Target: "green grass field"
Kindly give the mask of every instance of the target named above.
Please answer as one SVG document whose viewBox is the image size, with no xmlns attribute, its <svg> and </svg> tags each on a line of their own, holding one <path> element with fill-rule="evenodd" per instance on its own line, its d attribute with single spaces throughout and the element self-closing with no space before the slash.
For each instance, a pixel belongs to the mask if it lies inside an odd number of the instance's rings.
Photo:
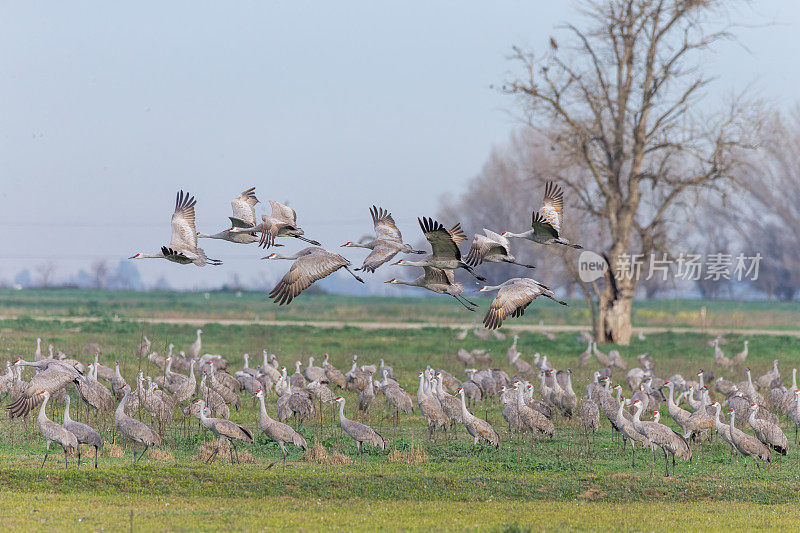
<svg viewBox="0 0 800 533">
<path fill-rule="evenodd" d="M 262 436 L 245 448 L 255 459 L 255 464 L 230 465 L 226 454 L 209 466 L 193 459 L 212 435 L 199 431 L 194 418 L 183 424 L 181 416 L 165 431 L 163 448 L 171 457 L 145 460 L 133 467 L 131 445 L 121 437 L 115 440 L 125 451 L 124 458 L 101 457 L 99 470 L 86 465 L 64 469 L 58 446 L 41 470 L 44 445 L 33 418 L 27 422 L 0 418 L 0 501 L 5 527 L 69 530 L 120 527 L 137 530 L 198 529 L 374 530 L 379 529 L 531 530 L 571 528 L 625 530 L 780 528 L 789 526 L 800 497 L 800 453 L 795 445 L 766 472 L 744 471 L 741 462 L 730 464 L 729 450 L 718 440 L 697 450 L 691 463 L 679 463 L 674 477 L 663 478 L 663 458 L 657 459 L 655 476 L 650 477 L 651 455 L 638 452 L 636 467 L 630 467 L 630 449 L 621 450 L 606 422 L 589 449 L 575 421 L 557 419 L 554 440 L 510 435 L 496 399 L 475 407 L 472 412 L 491 421 L 502 440 L 499 451 L 488 447 L 470 455 L 471 442 L 462 426 L 451 440 L 439 434 L 429 443 L 425 423 L 419 412 L 402 417 L 396 429 L 381 398 L 377 398 L 365 420 L 386 438 L 387 451 L 366 448 L 364 464 L 324 465 L 304 460 L 301 453 L 292 447 L 286 471 L 266 467 L 281 455 L 277 446 Z M 452 330 L 432 327 L 418 330 L 337 328 L 299 326 L 221 325 L 211 323 L 203 326 L 204 352 L 224 354 L 232 363 L 231 373 L 241 368 L 243 353 L 259 354 L 266 348 L 291 370 L 296 360 L 329 353 L 334 364 L 345 370 L 354 352 L 366 363 L 385 358 L 406 390 L 416 392 L 417 372 L 429 363 L 463 377 L 463 367 L 454 359 L 457 348 L 488 348 L 496 367 L 512 372 L 504 358 L 511 339 L 482 341 L 471 335 L 459 342 Z M 174 324 L 148 324 L 103 318 L 170 312 L 169 303 L 152 303 L 153 295 L 105 295 L 120 303 L 117 312 L 99 302 L 95 322 L 73 323 L 24 317 L 0 321 L 0 342 L 6 359 L 32 358 L 36 337 L 86 361 L 83 344 L 96 341 L 104 348 L 103 362 L 111 366 L 116 358 L 130 384 L 140 364 L 147 374 L 158 376 L 159 368 L 134 358 L 135 346 L 145 333 L 153 342 L 153 349 L 163 352 L 169 342 L 184 350 L 194 339 L 194 326 Z M 701 367 L 738 381 L 744 374 L 726 374 L 714 364 L 707 334 L 653 334 L 619 350 L 632 367 L 637 354 L 648 350 L 657 362 L 657 374 L 666 377 L 678 371 L 688 378 Z M 786 377 L 800 352 L 800 339 L 792 336 L 751 336 L 749 363 L 757 377 L 778 358 Z M 529 332 L 521 334 L 518 347 L 528 360 L 534 351 L 546 354 L 556 368 L 571 367 L 585 346 L 573 333 L 559 333 L 554 340 Z M 322 427 L 318 419 L 300 428 L 308 440 L 353 458 L 354 442 L 341 433 L 332 407 L 327 407 Z M 243 397 L 243 408 L 230 417 L 257 432 L 257 407 L 251 399 Z M 79 304 L 48 298 L 46 302 L 30 302 L 26 316 Z M 421 447 L 422 462 L 388 462 L 389 453 Z M 587 368 L 575 369 L 574 388 L 580 396 L 597 364 L 593 361 Z M 97 420 L 92 413 L 89 422 L 101 428 L 107 441 L 116 439 L 111 418 Z M 319 297 L 302 312 L 313 316 L 313 305 L 324 315 L 332 297 Z M 179 295 L 187 307 L 201 308 L 203 295 Z M 743 336 L 728 334 L 728 353 L 740 350 Z M 355 396 L 346 392 L 348 416 L 354 417 Z M 358 307 L 351 299 L 342 299 L 342 310 Z M 786 420 L 782 422 L 790 441 L 795 434 Z M 266 406 L 274 416 L 274 392 Z M 101 302 L 101 295 L 90 293 L 86 299 Z M 413 305 L 437 307 L 428 299 Z M 665 407 L 663 421 L 672 424 Z M 51 417 L 60 417 L 58 405 Z M 623 372 L 614 378 L 624 383 Z"/>
</svg>

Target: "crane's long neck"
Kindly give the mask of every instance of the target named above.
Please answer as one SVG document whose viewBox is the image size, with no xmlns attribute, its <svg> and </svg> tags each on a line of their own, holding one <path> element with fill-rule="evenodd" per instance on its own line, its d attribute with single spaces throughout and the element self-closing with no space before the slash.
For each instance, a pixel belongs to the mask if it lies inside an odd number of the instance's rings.
<svg viewBox="0 0 800 533">
<path fill-rule="evenodd" d="M 466 421 L 470 419 L 472 415 L 471 414 L 466 407 L 465 396 L 463 389 L 460 392 L 461 400 L 462 414 L 462 418 Z"/>
<path fill-rule="evenodd" d="M 523 407 L 524 403 L 523 391 L 521 387 L 517 387 L 516 392 L 516 396 L 517 406 L 519 410 Z"/>
<path fill-rule="evenodd" d="M 797 390 L 797 383 L 796 379 L 797 375 L 797 368 L 793 368 L 792 376 L 792 388 L 795 390 Z"/>
<path fill-rule="evenodd" d="M 264 420 L 268 422 L 272 421 L 268 414 L 265 405 L 265 399 L 263 394 L 259 396 L 260 410 L 260 414 L 263 419 L 266 419 Z"/>
<path fill-rule="evenodd" d="M 44 397 L 43 403 L 41 405 L 40 410 L 38 414 L 38 420 L 40 423 L 46 420 L 47 420 L 46 411 L 46 406 L 49 400 L 49 394 L 45 394 Z"/>
<path fill-rule="evenodd" d="M 567 382 L 566 391 L 573 395 L 574 395 L 574 391 L 572 387 L 571 376 L 570 372 L 567 375 Z"/>
<path fill-rule="evenodd" d="M 71 420 L 69 412 L 70 404 L 70 398 L 68 394 L 65 399 L 64 418 L 64 424 L 68 424 Z"/>
<path fill-rule="evenodd" d="M 421 267 L 428 266 L 428 262 L 424 260 L 422 261 L 415 261 L 403 259 L 401 264 L 400 262 L 398 266 L 408 266 Z"/>
<path fill-rule="evenodd" d="M 535 230 L 531 229 L 520 233 L 504 232 L 503 235 L 505 237 L 526 238 L 534 234 L 534 231 Z"/>
<path fill-rule="evenodd" d="M 424 282 L 424 277 L 423 279 L 417 278 L 419 279 L 412 280 L 408 280 L 396 279 L 391 283 L 395 284 L 399 284 L 409 286 L 421 286 Z"/>
<path fill-rule="evenodd" d="M 127 387 L 123 389 L 123 397 L 118 406 L 115 412 L 115 418 L 124 416 L 124 410 L 128 400 L 129 393 L 129 389 Z"/>
<path fill-rule="evenodd" d="M 342 401 L 343 402 L 339 402 L 339 416 L 340 422 L 343 426 L 348 420 L 344 414 L 344 402 Z"/>
<path fill-rule="evenodd" d="M 165 369 L 165 375 L 168 376 L 171 374 L 172 358 L 170 357 L 167 361 L 167 363 Z"/>
<path fill-rule="evenodd" d="M 223 231 L 216 234 L 210 234 L 198 233 L 197 236 L 199 238 L 223 239 L 224 239 L 231 233 L 227 230 Z"/>
<path fill-rule="evenodd" d="M 677 406 L 674 401 L 674 387 L 672 383 L 670 383 L 668 387 L 669 392 L 668 399 L 668 407 L 669 409 L 673 409 L 677 407 Z"/>
<path fill-rule="evenodd" d="M 193 358 L 192 361 L 190 363 L 190 369 L 189 376 L 193 382 L 195 379 L 194 369 L 195 367 L 195 361 Z"/>
<path fill-rule="evenodd" d="M 362 248 L 373 249 L 374 247 L 371 242 L 363 243 L 358 243 L 352 242 L 347 245 L 347 247 L 353 247 Z"/>
<path fill-rule="evenodd" d="M 730 414 L 730 419 L 729 423 L 731 431 L 731 437 L 733 437 L 735 428 L 735 411 L 731 411 Z"/>
<path fill-rule="evenodd" d="M 701 372 L 698 374 L 699 382 L 699 386 L 700 390 L 702 390 L 705 384 L 704 383 L 704 374 L 705 373 Z"/>
<path fill-rule="evenodd" d="M 752 387 L 752 380 L 751 373 L 750 369 L 747 369 L 747 373 L 748 383 L 749 387 Z"/>
</svg>

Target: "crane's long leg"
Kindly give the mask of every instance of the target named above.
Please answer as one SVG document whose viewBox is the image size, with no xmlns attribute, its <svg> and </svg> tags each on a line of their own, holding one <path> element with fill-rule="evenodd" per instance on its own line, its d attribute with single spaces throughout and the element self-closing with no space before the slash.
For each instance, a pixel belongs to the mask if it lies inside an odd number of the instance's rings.
<svg viewBox="0 0 800 533">
<path fill-rule="evenodd" d="M 98 461 L 97 463 L 98 455 L 98 451 L 99 451 L 97 446 L 95 446 L 95 468 L 98 468 Z"/>
<path fill-rule="evenodd" d="M 364 283 L 364 280 L 353 272 L 353 271 L 350 267 L 345 265 L 344 268 L 358 281 L 362 283 Z"/>
<path fill-rule="evenodd" d="M 47 441 L 46 452 L 42 464 L 40 468 L 42 468 L 43 467 L 45 463 L 49 453 L 50 441 Z"/>
<path fill-rule="evenodd" d="M 458 299 L 459 299 L 464 302 L 465 302 L 471 306 L 477 308 L 478 306 L 478 304 L 474 302 L 469 300 L 462 295 L 458 295 Z"/>
<path fill-rule="evenodd" d="M 63 446 L 63 450 L 65 462 L 65 469 L 69 468 L 68 467 L 67 452 L 67 448 Z"/>
<path fill-rule="evenodd" d="M 533 265 L 525 264 L 514 261 L 510 261 L 509 263 L 514 264 L 520 266 L 526 267 L 527 268 L 533 269 L 537 268 Z"/>
<path fill-rule="evenodd" d="M 477 279 L 481 281 L 486 281 L 486 278 L 476 273 L 473 268 L 465 263 L 461 263 L 460 267 L 466 270 L 471 274 Z"/>
<path fill-rule="evenodd" d="M 316 246 L 320 246 L 320 242 L 310 239 L 303 237 L 305 236 L 295 235 L 290 235 L 293 237 L 298 239 L 309 243 Z"/>
<path fill-rule="evenodd" d="M 470 306 L 459 298 L 459 296 L 455 295 L 453 295 L 454 299 L 455 299 L 463 306 L 470 311 L 475 311 L 475 308 L 474 308 Z"/>
</svg>

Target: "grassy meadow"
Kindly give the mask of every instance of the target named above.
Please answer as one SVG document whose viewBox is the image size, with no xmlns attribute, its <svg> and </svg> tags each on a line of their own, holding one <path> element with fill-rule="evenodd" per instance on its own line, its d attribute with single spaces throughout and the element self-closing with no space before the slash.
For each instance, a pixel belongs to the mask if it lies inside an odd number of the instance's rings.
<svg viewBox="0 0 800 533">
<path fill-rule="evenodd" d="M 417 412 L 401 416 L 398 428 L 389 420 L 393 414 L 378 396 L 366 416 L 357 418 L 374 427 L 387 440 L 386 452 L 365 446 L 364 464 L 327 464 L 309 459 L 291 445 L 286 471 L 268 465 L 281 456 L 278 446 L 262 436 L 244 447 L 252 461 L 232 466 L 223 451 L 211 466 L 199 461 L 213 436 L 176 411 L 175 423 L 165 429 L 162 450 L 133 465 L 131 444 L 113 430 L 113 417 L 90 413 L 88 421 L 124 453 L 101 452 L 97 471 L 85 454 L 83 466 L 77 467 L 73 456 L 66 471 L 57 444 L 44 468 L 40 468 L 45 446 L 32 415 L 27 422 L 0 416 L 0 501 L 5 527 L 68 530 L 97 530 L 114 527 L 136 530 L 198 529 L 373 530 L 379 529 L 532 530 L 600 527 L 611 530 L 786 528 L 800 499 L 800 451 L 794 445 L 765 472 L 743 468 L 719 439 L 696 450 L 691 463 L 678 463 L 675 476 L 663 477 L 663 457 L 658 457 L 653 478 L 649 475 L 652 456 L 639 450 L 632 468 L 630 449 L 621 449 L 604 418 L 595 440 L 588 447 L 576 420 L 557 419 L 554 439 L 510 434 L 496 398 L 474 406 L 473 413 L 490 421 L 501 437 L 500 449 L 484 448 L 470 454 L 472 443 L 462 425 L 429 441 L 424 418 Z M 131 385 L 139 368 L 155 378 L 161 370 L 135 357 L 135 346 L 146 333 L 154 349 L 163 353 L 169 343 L 186 350 L 196 335 L 194 325 L 137 323 L 136 317 L 170 315 L 203 316 L 204 311 L 229 316 L 245 308 L 234 294 L 178 295 L 175 310 L 166 295 L 88 293 L 83 300 L 45 291 L 42 301 L 21 298 L 24 291 L 3 293 L 4 315 L 18 315 L 0 321 L 0 347 L 3 359 L 33 358 L 36 337 L 81 360 L 89 360 L 82 347 L 96 341 L 104 350 L 100 361 L 109 366 L 119 359 L 123 374 Z M 252 354 L 257 365 L 265 348 L 292 372 L 295 361 L 330 353 L 331 362 L 344 371 L 355 353 L 363 364 L 385 359 L 402 385 L 413 394 L 418 386 L 417 372 L 429 364 L 464 378 L 463 367 L 454 357 L 458 348 L 488 348 L 494 366 L 515 374 L 505 361 L 511 338 L 482 340 L 471 334 L 460 342 L 448 328 L 428 327 L 417 330 L 310 327 L 299 325 L 220 325 L 211 321 L 203 326 L 203 352 L 223 354 L 231 363 L 230 372 L 241 369 L 243 352 Z M 700 367 L 739 382 L 744 372 L 725 372 L 714 364 L 708 334 L 658 332 L 619 349 L 631 368 L 636 365 L 635 355 L 647 350 L 657 362 L 656 375 L 667 377 L 678 372 L 690 380 Z M 800 339 L 787 335 L 751 336 L 748 363 L 758 377 L 778 358 L 787 386 L 800 352 Z M 553 341 L 539 333 L 523 332 L 517 347 L 529 361 L 533 352 L 545 353 L 555 368 L 572 367 L 585 346 L 574 333 L 558 333 Z M 314 307 L 326 318 L 338 321 L 337 314 L 353 311 L 357 320 L 384 318 L 379 309 L 396 305 L 378 298 L 370 314 L 361 315 L 359 299 L 317 296 L 294 303 L 286 313 L 298 321 L 314 315 Z M 322 445 L 330 456 L 355 457 L 355 443 L 340 431 L 333 406 L 327 406 L 322 424 L 318 418 L 298 427 L 310 444 Z M 244 393 L 241 411 L 230 410 L 232 419 L 258 433 L 258 405 Z M 580 397 L 597 364 L 594 360 L 585 368 L 574 368 L 574 389 Z M 743 335 L 727 334 L 726 354 L 741 351 Z M 250 294 L 240 297 L 265 315 L 273 307 Z M 54 319 L 64 315 L 97 317 L 96 321 L 73 323 Z M 355 419 L 356 396 L 345 391 L 347 416 Z M 419 310 L 440 306 L 433 298 L 410 303 Z M 55 405 L 47 414 L 58 420 L 63 406 Z M 786 419 L 783 428 L 791 442 L 795 433 Z M 266 407 L 275 416 L 274 392 Z M 664 405 L 662 422 L 673 424 Z M 757 303 L 752 313 L 770 311 Z M 613 377 L 624 384 L 624 372 Z"/>
</svg>

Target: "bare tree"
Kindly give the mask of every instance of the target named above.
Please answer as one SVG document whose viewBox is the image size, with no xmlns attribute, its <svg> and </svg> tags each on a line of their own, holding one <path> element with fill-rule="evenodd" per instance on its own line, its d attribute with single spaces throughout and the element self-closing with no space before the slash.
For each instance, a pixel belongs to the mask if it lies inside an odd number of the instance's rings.
<svg viewBox="0 0 800 533">
<path fill-rule="evenodd" d="M 729 217 L 735 216 L 738 221 L 738 235 L 742 236 L 742 247 L 751 253 L 762 252 L 763 258 L 754 286 L 763 292 L 771 299 L 790 300 L 800 291 L 800 237 L 797 230 L 800 225 L 800 180 L 800 104 L 784 116 L 774 113 L 775 118 L 771 123 L 762 149 L 750 155 L 746 164 L 741 167 L 739 180 L 749 193 L 745 201 L 741 201 L 729 209 Z"/>
<path fill-rule="evenodd" d="M 49 287 L 52 285 L 54 276 L 57 269 L 57 265 L 54 260 L 49 260 L 36 266 L 35 269 L 38 278 L 37 282 L 37 286 L 42 287 Z"/>
<path fill-rule="evenodd" d="M 90 274 L 92 281 L 92 285 L 96 288 L 102 289 L 106 287 L 108 283 L 110 274 L 110 269 L 108 263 L 104 260 L 98 260 L 93 262 L 90 269 Z"/>
<path fill-rule="evenodd" d="M 710 28 L 727 19 L 722 0 L 587 0 L 579 3 L 588 22 L 585 27 L 569 24 L 563 28 L 569 37 L 541 57 L 516 47 L 514 56 L 524 73 L 505 84 L 506 93 L 517 96 L 532 128 L 548 139 L 563 168 L 557 177 L 607 236 L 602 251 L 609 265 L 604 285 L 597 295 L 599 322 L 598 341 L 628 344 L 631 333 L 631 305 L 639 281 L 633 272 L 630 257 L 637 253 L 646 256 L 658 248 L 658 239 L 676 209 L 690 201 L 697 190 L 717 188 L 732 176 L 739 149 L 751 146 L 752 123 L 745 114 L 748 109 L 739 97 L 718 113 L 703 113 L 703 90 L 710 81 L 700 67 L 702 52 L 718 41 L 730 37 L 730 26 Z"/>
</svg>

